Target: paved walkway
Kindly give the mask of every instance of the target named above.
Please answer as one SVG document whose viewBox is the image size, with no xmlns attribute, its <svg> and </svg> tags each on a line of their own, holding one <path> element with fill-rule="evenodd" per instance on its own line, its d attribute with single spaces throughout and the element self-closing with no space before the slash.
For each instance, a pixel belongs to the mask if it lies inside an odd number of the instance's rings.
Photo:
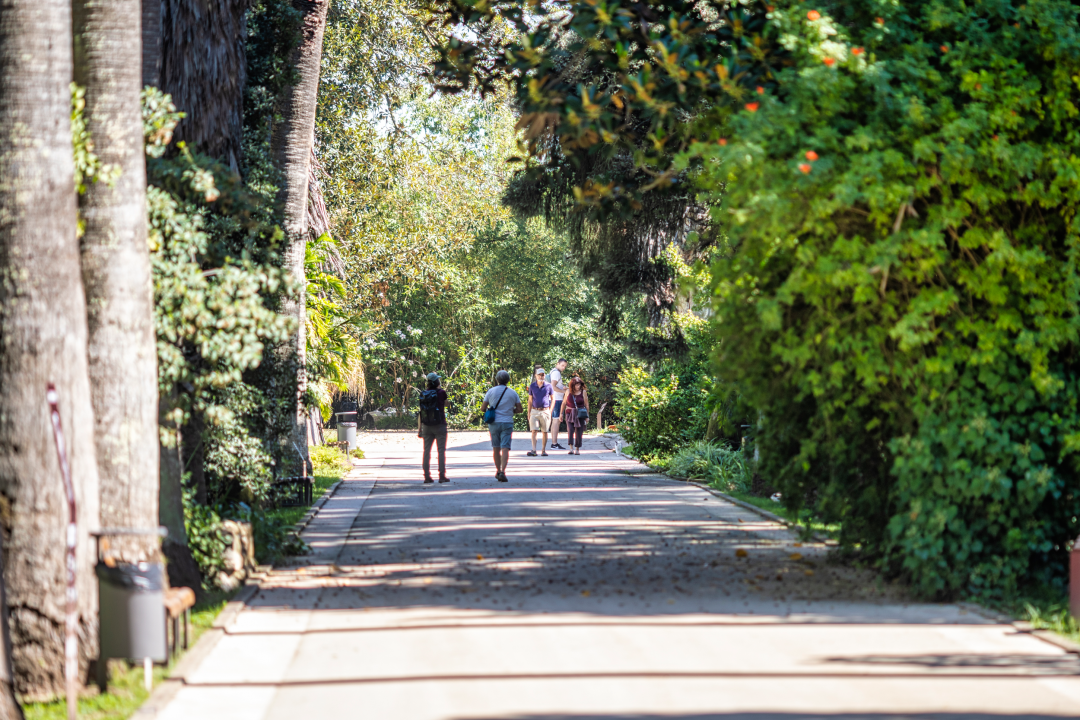
<svg viewBox="0 0 1080 720">
<path fill-rule="evenodd" d="M 873 577 L 826 562 L 824 546 L 800 543 L 789 531 L 691 485 L 644 473 L 591 437 L 580 457 L 524 458 L 528 436 L 518 433 L 509 467 L 510 484 L 495 483 L 486 434 L 452 434 L 449 485 L 421 485 L 416 436 L 390 433 L 362 440 L 369 457 L 327 503 L 305 535 L 314 553 L 272 573 L 202 660 L 182 668 L 182 684 L 156 715 L 163 720 L 349 718 L 397 720 L 744 719 L 1073 717 L 1080 715 L 1080 657 L 951 605 L 912 604 Z"/>
</svg>

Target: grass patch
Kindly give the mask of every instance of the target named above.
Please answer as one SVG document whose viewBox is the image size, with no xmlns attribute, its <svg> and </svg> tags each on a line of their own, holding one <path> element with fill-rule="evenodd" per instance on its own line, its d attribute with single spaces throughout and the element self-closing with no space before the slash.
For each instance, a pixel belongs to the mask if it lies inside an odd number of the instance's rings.
<svg viewBox="0 0 1080 720">
<path fill-rule="evenodd" d="M 132 665 L 120 660 L 112 660 L 110 664 L 110 677 L 108 693 L 96 694 L 80 698 L 78 705 L 78 717 L 82 720 L 127 720 L 151 694 L 143 686 L 143 670 L 141 664 Z M 193 643 L 210 627 L 231 596 L 218 595 L 194 607 L 191 618 Z M 28 703 L 23 706 L 26 720 L 67 720 L 66 701 L 61 699 L 56 701 L 43 703 Z M 155 687 L 168 676 L 169 668 L 156 665 L 153 669 L 153 683 Z"/>
<path fill-rule="evenodd" d="M 802 538 L 807 538 L 815 534 L 831 538 L 839 537 L 840 527 L 839 523 L 826 523 L 815 517 L 809 511 L 803 510 L 800 514 L 786 507 L 781 503 L 770 500 L 772 499 L 741 492 L 728 492 L 721 490 L 732 497 L 772 513 L 797 526 L 797 530 Z"/>
<path fill-rule="evenodd" d="M 1069 602 L 1067 590 L 1059 588 L 1040 586 L 1026 589 L 1023 595 L 1011 598 L 998 600 L 975 597 L 969 598 L 975 602 L 999 612 L 1007 614 L 1019 620 L 1030 622 L 1035 629 L 1052 631 L 1080 644 L 1080 624 L 1069 612 Z"/>
<path fill-rule="evenodd" d="M 266 516 L 270 519 L 286 526 L 292 526 L 301 520 L 308 510 L 310 506 L 298 506 L 278 508 L 266 511 Z M 341 479 L 341 473 L 336 475 L 330 474 L 317 475 L 314 477 L 313 500 L 316 501 L 323 496 L 328 489 Z"/>
</svg>

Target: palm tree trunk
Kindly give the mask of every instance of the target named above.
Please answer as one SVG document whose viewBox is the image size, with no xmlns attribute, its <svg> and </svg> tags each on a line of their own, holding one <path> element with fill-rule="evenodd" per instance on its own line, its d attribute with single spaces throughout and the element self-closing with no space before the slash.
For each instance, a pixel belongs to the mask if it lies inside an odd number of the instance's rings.
<svg viewBox="0 0 1080 720">
<path fill-rule="evenodd" d="M 314 143 L 314 133 L 323 37 L 330 0 L 294 0 L 293 6 L 302 13 L 301 40 L 290 59 L 297 75 L 297 84 L 285 88 L 280 103 L 281 122 L 274 127 L 272 142 L 273 161 L 283 177 L 277 198 L 283 213 L 283 227 L 286 237 L 284 253 L 284 267 L 298 283 L 299 295 L 284 302 L 283 313 L 295 319 L 297 330 L 289 342 L 283 364 L 295 364 L 297 381 L 292 441 L 310 470 L 306 439 L 306 416 L 302 399 L 306 389 L 305 360 L 306 338 L 306 279 L 304 266 L 307 237 L 307 203 L 311 156 Z"/>
<path fill-rule="evenodd" d="M 141 11 L 141 0 L 75 0 L 75 80 L 86 89 L 85 122 L 102 165 L 119 168 L 120 176 L 113 182 L 91 182 L 80 202 L 85 231 L 81 243 L 82 267 L 89 322 L 89 373 L 95 423 L 96 454 L 101 482 L 100 507 L 102 527 L 157 528 L 158 522 L 159 455 L 157 363 L 152 304 L 151 267 L 147 238 L 145 157 L 141 112 L 141 27 L 129 21 Z M 128 563 L 159 558 L 159 544 L 156 535 L 111 538 L 109 551 Z"/>
<path fill-rule="evenodd" d="M 141 0 L 142 76 L 142 86 L 159 87 L 161 71 L 162 15 L 162 0 Z"/>
<path fill-rule="evenodd" d="M 72 22 L 70 0 L 0 1 L 0 410 L 0 517 L 5 545 L 5 579 L 10 618 L 16 690 L 24 700 L 53 697 L 64 693 L 65 538 L 67 530 L 67 505 L 45 395 L 48 382 L 57 385 L 78 509 L 77 581 L 81 670 L 84 678 L 90 658 L 97 655 L 97 596 L 92 543 L 87 531 L 99 527 L 98 500 L 99 487 L 94 442 L 94 423 L 87 369 L 87 318 L 77 235 L 71 126 Z"/>
<path fill-rule="evenodd" d="M 246 16 L 249 0 L 161 0 L 160 19 L 161 32 L 160 59 L 161 89 L 171 95 L 175 106 L 187 114 L 174 131 L 174 142 L 184 141 L 193 149 L 220 160 L 239 173 L 241 165 L 243 95 L 247 70 L 245 46 L 247 31 Z"/>
</svg>

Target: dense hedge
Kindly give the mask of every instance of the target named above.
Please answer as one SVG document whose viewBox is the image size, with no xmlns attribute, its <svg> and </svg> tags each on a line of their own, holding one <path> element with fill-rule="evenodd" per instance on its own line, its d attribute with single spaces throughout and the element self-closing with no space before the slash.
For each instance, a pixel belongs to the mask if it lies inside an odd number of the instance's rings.
<svg viewBox="0 0 1080 720">
<path fill-rule="evenodd" d="M 715 218 L 728 224 L 733 254 L 713 266 L 717 335 L 723 342 L 719 374 L 740 384 L 761 413 L 761 470 L 793 503 L 813 505 L 830 519 L 843 519 L 843 541 L 871 549 L 928 594 L 1010 594 L 1031 580 L 1062 582 L 1067 542 L 1077 536 L 1080 501 L 1077 473 L 1080 421 L 1077 411 L 1078 252 L 1080 188 L 1080 35 L 1075 4 L 1051 0 L 1030 3 L 929 1 L 896 4 L 881 2 L 789 4 L 769 15 L 794 64 L 776 73 L 776 86 L 730 116 L 725 141 L 693 155 L 706 158 L 701 180 L 715 191 Z"/>
</svg>

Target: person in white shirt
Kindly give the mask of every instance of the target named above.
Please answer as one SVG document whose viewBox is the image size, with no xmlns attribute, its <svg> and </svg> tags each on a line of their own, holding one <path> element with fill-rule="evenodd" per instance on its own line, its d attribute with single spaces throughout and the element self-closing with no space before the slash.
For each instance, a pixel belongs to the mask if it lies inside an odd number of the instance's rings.
<svg viewBox="0 0 1080 720">
<path fill-rule="evenodd" d="M 507 483 L 508 479 L 505 473 L 512 441 L 513 415 L 522 412 L 523 409 L 516 391 L 509 387 L 510 375 L 506 370 L 499 370 L 496 376 L 496 385 L 488 391 L 479 411 L 484 414 L 490 406 L 494 411 L 494 421 L 489 426 L 496 472 L 496 480 Z"/>
<path fill-rule="evenodd" d="M 550 373 L 549 381 L 552 386 L 554 393 L 554 406 L 552 414 L 551 426 L 552 440 L 551 449 L 567 449 L 558 443 L 558 437 L 560 425 L 562 405 L 567 386 L 562 381 L 562 373 L 566 368 L 568 363 L 566 359 L 560 358 Z"/>
</svg>

